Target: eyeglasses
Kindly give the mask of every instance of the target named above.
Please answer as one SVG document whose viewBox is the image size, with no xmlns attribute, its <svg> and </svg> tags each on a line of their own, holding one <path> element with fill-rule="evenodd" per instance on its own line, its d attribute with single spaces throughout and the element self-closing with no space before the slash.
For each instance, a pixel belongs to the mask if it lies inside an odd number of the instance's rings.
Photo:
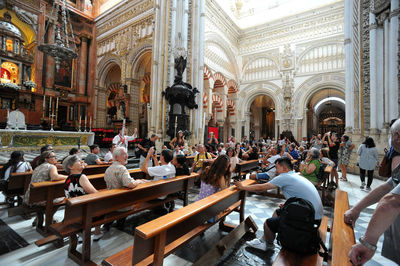
<svg viewBox="0 0 400 266">
<path fill-rule="evenodd" d="M 49 156 L 48 158 L 50 159 L 51 158 L 56 158 L 56 156 Z"/>
</svg>

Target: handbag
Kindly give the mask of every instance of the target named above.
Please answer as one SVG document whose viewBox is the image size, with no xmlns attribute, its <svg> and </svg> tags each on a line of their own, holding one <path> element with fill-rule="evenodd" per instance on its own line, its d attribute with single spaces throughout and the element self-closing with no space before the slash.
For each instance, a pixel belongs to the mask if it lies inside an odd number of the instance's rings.
<svg viewBox="0 0 400 266">
<path fill-rule="evenodd" d="M 388 157 L 388 154 L 385 148 L 385 154 L 379 166 L 378 172 L 379 176 L 384 177 L 390 177 L 391 175 L 391 162 L 392 162 L 391 158 Z"/>
</svg>

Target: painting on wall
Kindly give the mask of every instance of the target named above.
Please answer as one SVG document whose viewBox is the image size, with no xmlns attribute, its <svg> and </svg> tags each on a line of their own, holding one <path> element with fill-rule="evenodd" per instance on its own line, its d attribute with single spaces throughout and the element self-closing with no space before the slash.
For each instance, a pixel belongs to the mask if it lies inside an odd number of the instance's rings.
<svg viewBox="0 0 400 266">
<path fill-rule="evenodd" d="M 72 88 L 72 84 L 74 65 L 73 59 L 69 59 L 69 60 L 62 61 L 58 70 L 58 72 L 56 68 L 55 73 L 55 85 L 71 88 Z"/>
</svg>

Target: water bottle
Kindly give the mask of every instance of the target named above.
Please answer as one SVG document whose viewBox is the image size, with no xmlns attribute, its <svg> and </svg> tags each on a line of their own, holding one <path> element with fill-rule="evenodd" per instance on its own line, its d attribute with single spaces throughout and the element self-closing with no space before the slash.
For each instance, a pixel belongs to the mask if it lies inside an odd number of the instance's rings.
<svg viewBox="0 0 400 266">
<path fill-rule="evenodd" d="M 163 179 L 167 179 L 167 176 L 165 175 L 164 174 Z"/>
</svg>

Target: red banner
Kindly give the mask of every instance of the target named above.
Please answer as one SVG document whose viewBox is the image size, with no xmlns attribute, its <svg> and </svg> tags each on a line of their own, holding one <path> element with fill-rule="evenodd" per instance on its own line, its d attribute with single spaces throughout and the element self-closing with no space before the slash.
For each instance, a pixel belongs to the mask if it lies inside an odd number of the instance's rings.
<svg viewBox="0 0 400 266">
<path fill-rule="evenodd" d="M 218 127 L 208 127 L 208 138 L 210 138 L 210 132 L 213 132 L 217 140 L 218 138 Z"/>
</svg>

